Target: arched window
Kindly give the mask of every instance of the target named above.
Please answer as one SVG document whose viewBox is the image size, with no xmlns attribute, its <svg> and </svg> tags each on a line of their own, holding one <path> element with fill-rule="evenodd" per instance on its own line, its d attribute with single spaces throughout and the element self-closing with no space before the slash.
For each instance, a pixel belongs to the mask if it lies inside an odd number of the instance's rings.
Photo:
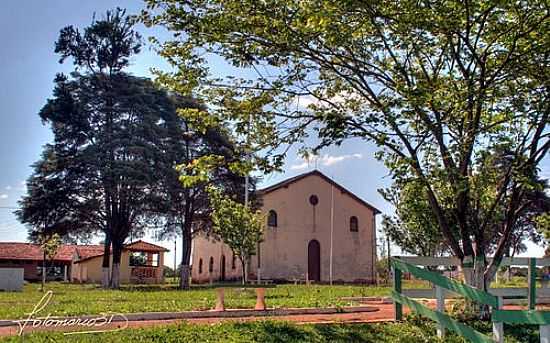
<svg viewBox="0 0 550 343">
<path fill-rule="evenodd" d="M 236 269 L 236 257 L 233 253 L 232 262 L 232 269 Z"/>
<path fill-rule="evenodd" d="M 350 231 L 353 232 L 358 232 L 358 218 L 356 216 L 352 216 L 351 218 L 350 216 Z"/>
<path fill-rule="evenodd" d="M 201 274 L 202 274 L 203 268 L 203 262 L 202 258 L 200 259 L 199 260 L 198 269 L 198 273 Z"/>
<path fill-rule="evenodd" d="M 209 266 L 209 273 L 212 273 L 214 268 L 214 261 L 213 257 L 210 257 Z"/>
<path fill-rule="evenodd" d="M 277 213 L 275 210 L 270 210 L 268 216 L 268 226 L 271 227 L 276 227 L 278 226 Z"/>
</svg>

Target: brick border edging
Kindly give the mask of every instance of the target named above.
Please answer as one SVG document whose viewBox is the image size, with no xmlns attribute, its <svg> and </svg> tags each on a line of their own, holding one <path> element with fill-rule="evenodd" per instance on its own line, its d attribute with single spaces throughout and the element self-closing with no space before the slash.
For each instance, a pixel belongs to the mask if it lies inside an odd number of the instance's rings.
<svg viewBox="0 0 550 343">
<path fill-rule="evenodd" d="M 123 315 L 130 321 L 162 320 L 185 319 L 218 318 L 249 317 L 259 317 L 297 315 L 349 313 L 374 312 L 379 311 L 379 308 L 371 306 L 357 306 L 353 307 L 343 307 L 337 308 L 333 307 L 327 308 L 279 308 L 262 310 L 246 309 L 230 309 L 223 311 L 216 311 L 212 310 L 202 311 L 165 312 L 129 313 Z M 49 317 L 53 319 L 67 320 L 81 318 L 79 319 L 95 318 L 101 315 L 93 315 L 66 317 Z M 0 320 L 0 327 L 19 326 L 12 320 Z M 115 315 L 112 322 L 121 322 L 126 321 L 121 315 Z"/>
</svg>

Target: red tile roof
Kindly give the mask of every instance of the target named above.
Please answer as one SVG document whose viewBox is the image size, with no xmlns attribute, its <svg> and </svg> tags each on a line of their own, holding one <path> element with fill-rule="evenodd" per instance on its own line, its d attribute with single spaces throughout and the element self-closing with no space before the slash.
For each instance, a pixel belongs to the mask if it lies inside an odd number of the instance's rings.
<svg viewBox="0 0 550 343">
<path fill-rule="evenodd" d="M 155 252 L 168 252 L 169 250 L 161 246 L 150 243 L 140 240 L 137 241 L 126 245 L 125 244 L 125 249 L 126 249 L 130 251 L 136 251 Z"/>
<path fill-rule="evenodd" d="M 43 252 L 41 248 L 38 244 L 30 243 L 8 242 L 0 242 L 0 259 L 21 260 L 34 260 L 41 261 L 43 258 Z M 103 245 L 61 245 L 53 261 L 71 262 L 76 253 L 79 261 L 85 260 L 96 257 L 103 256 L 104 249 Z M 157 245 L 140 240 L 133 243 L 127 244 L 124 248 L 130 251 L 161 252 L 166 252 L 169 250 Z"/>
<path fill-rule="evenodd" d="M 43 251 L 40 246 L 40 245 L 32 243 L 4 242 L 0 242 L 0 259 L 31 260 L 43 260 Z M 53 259 L 55 261 L 59 261 L 68 262 L 72 261 L 76 245 L 61 245 L 59 248 L 57 253 Z"/>
<path fill-rule="evenodd" d="M 81 246 L 77 246 L 76 251 L 77 255 L 80 260 L 86 259 L 97 256 L 102 256 L 104 252 L 104 246 L 102 245 L 83 245 Z"/>
</svg>

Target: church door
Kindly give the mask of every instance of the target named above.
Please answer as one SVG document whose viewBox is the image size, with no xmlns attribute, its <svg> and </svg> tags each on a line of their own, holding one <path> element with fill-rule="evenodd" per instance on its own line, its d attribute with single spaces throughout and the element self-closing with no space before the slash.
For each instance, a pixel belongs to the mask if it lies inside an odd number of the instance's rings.
<svg viewBox="0 0 550 343">
<path fill-rule="evenodd" d="M 309 280 L 314 281 L 320 281 L 320 243 L 316 240 L 311 240 L 308 245 L 308 276 Z"/>
</svg>

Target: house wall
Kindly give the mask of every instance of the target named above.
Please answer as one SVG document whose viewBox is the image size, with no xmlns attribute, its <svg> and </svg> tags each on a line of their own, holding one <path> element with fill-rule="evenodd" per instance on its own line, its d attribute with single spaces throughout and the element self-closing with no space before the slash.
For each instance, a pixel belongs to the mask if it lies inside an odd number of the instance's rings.
<svg viewBox="0 0 550 343">
<path fill-rule="evenodd" d="M 305 279 L 308 271 L 308 243 L 315 239 L 320 243 L 320 270 L 322 282 L 329 282 L 331 227 L 331 184 L 318 175 L 311 175 L 284 187 L 282 187 L 262 196 L 263 204 L 262 211 L 267 214 L 269 210 L 276 210 L 278 217 L 278 226 L 274 228 L 266 227 L 264 242 L 260 245 L 261 278 L 279 280 Z M 333 280 L 349 282 L 371 282 L 375 281 L 374 270 L 375 257 L 374 214 L 372 209 L 365 206 L 345 192 L 340 191 L 337 187 L 333 187 L 334 207 L 333 250 Z M 194 241 L 192 280 L 202 282 L 208 279 L 209 275 L 198 275 L 198 260 L 203 258 L 203 273 L 207 271 L 209 257 L 213 255 L 215 263 L 213 275 L 215 281 L 219 275 L 219 261 L 221 254 L 229 250 L 224 244 L 208 241 L 202 236 L 198 236 Z M 358 217 L 358 232 L 350 232 L 350 216 Z M 252 257 L 250 268 L 251 277 L 256 277 L 257 257 Z M 317 195 L 319 202 L 315 207 L 310 204 L 309 199 L 312 194 Z M 228 252 L 225 257 L 232 254 Z"/>
<path fill-rule="evenodd" d="M 30 260 L 0 260 L 0 269 L 5 268 L 22 268 L 24 271 L 24 279 L 28 281 L 40 281 L 42 276 L 38 274 L 38 268 L 42 265 L 42 261 Z M 67 275 L 69 278 L 71 264 L 67 262 L 54 261 L 55 265 L 60 265 L 69 269 L 67 271 Z M 49 262 L 47 262 L 46 266 L 49 266 Z"/>
<path fill-rule="evenodd" d="M 0 291 L 22 291 L 24 282 L 24 271 L 22 267 L 18 268 L 0 268 Z"/>
<path fill-rule="evenodd" d="M 28 281 L 37 281 L 41 279 L 38 275 L 38 261 L 28 260 L 0 260 L 0 268 L 24 268 L 24 279 Z"/>
<path fill-rule="evenodd" d="M 78 263 L 73 263 L 71 278 L 74 282 L 102 283 L 102 268 L 103 256 L 96 256 L 98 257 L 91 258 Z M 120 283 L 132 283 L 131 274 L 131 267 L 129 265 L 129 251 L 126 250 L 122 252 L 120 266 Z M 163 253 L 159 253 L 159 266 L 158 266 L 156 283 L 161 283 L 164 279 L 163 273 L 164 259 Z M 110 266 L 112 266 L 112 255 L 110 258 Z"/>
<path fill-rule="evenodd" d="M 196 236 L 193 241 L 193 264 L 191 273 L 193 283 L 204 283 L 216 280 L 221 280 L 221 273 L 222 269 L 221 264 L 222 260 L 222 256 L 225 256 L 225 280 L 236 280 L 241 278 L 242 272 L 241 261 L 237 258 L 235 258 L 235 269 L 232 264 L 233 254 L 231 250 L 226 244 L 212 239 L 202 234 Z M 214 261 L 213 265 L 212 272 L 209 271 L 209 262 L 211 257 Z M 202 259 L 202 272 L 200 272 L 199 266 Z"/>
</svg>

